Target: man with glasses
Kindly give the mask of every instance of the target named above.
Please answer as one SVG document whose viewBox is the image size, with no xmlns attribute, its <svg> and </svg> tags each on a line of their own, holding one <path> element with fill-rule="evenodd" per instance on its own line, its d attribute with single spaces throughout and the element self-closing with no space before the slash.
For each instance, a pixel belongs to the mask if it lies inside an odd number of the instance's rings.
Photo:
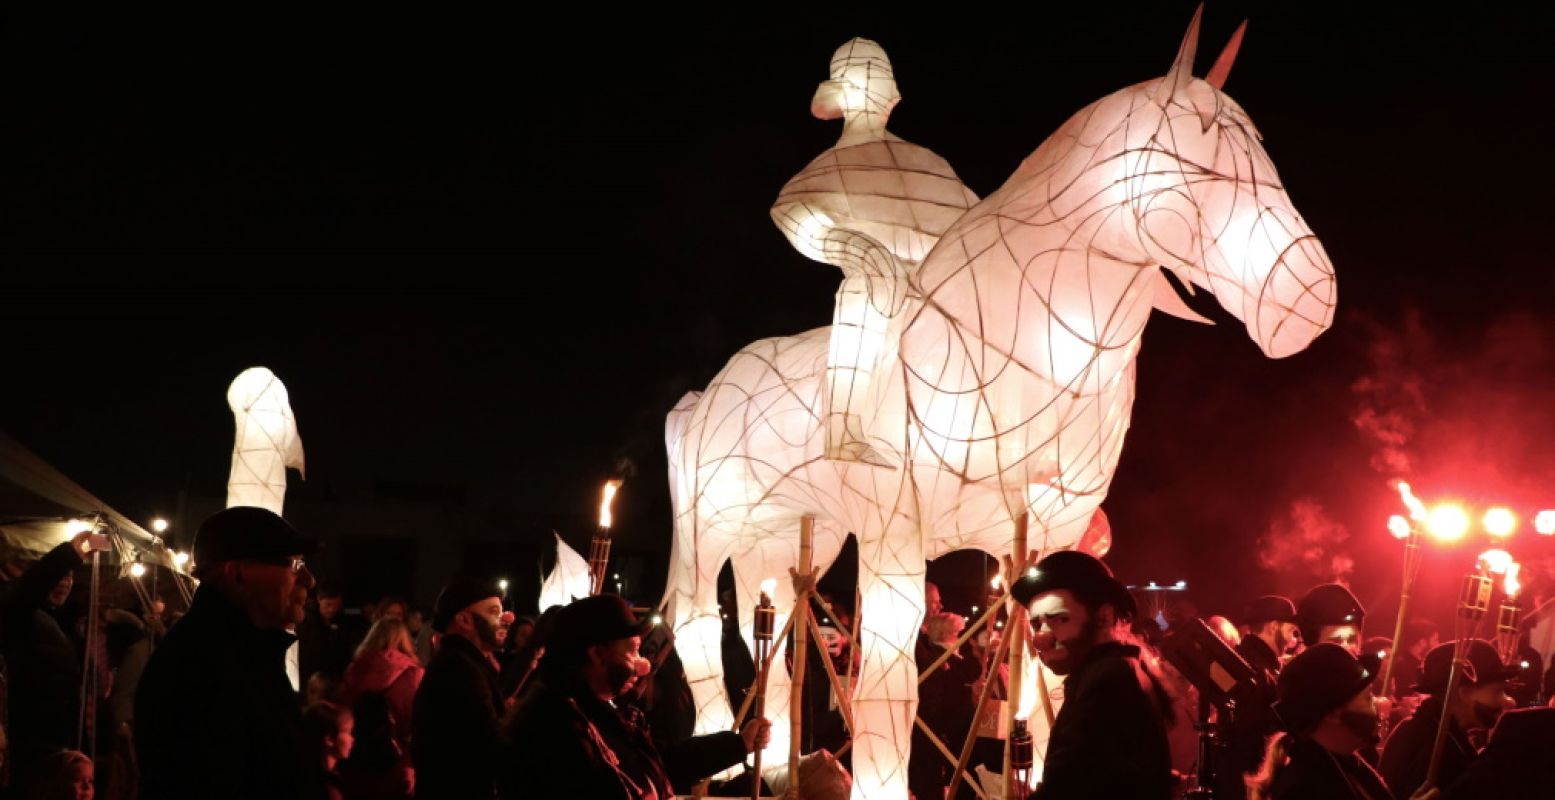
<svg viewBox="0 0 1555 800">
<path fill-rule="evenodd" d="M 495 795 L 495 771 L 499 748 L 498 721 L 505 710 L 494 653 L 499 650 L 513 615 L 502 608 L 501 591 L 494 582 L 463 577 L 454 579 L 436 599 L 432 625 L 442 636 L 415 698 L 412 713 L 412 749 L 418 797 L 488 799 Z"/>
<path fill-rule="evenodd" d="M 322 784 L 316 770 L 300 758 L 300 712 L 285 666 L 286 652 L 296 638 L 286 630 L 302 621 L 308 592 L 315 582 L 303 559 L 319 550 L 319 544 L 267 509 L 240 506 L 226 509 L 208 518 L 198 529 L 192 553 L 199 585 L 189 612 L 172 628 L 147 665 L 137 692 L 134 734 L 141 768 L 140 796 L 149 800 L 208 798 L 322 798 Z"/>
</svg>

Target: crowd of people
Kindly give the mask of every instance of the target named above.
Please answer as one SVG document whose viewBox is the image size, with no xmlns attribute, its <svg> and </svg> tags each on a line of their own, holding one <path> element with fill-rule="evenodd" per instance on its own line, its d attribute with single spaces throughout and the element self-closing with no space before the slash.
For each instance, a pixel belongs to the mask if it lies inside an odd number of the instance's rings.
<svg viewBox="0 0 1555 800">
<path fill-rule="evenodd" d="M 494 583 L 456 576 L 428 610 L 388 597 L 357 614 L 345 614 L 342 587 L 316 583 L 307 561 L 320 545 L 268 510 L 237 506 L 203 522 L 193 548 L 199 586 L 186 615 L 110 610 L 103 619 L 131 633 L 96 637 L 66 611 L 74 570 L 106 543 L 92 533 L 79 535 L 10 580 L 0 604 L 6 692 L 0 798 L 306 798 L 310 800 L 399 800 L 406 798 L 669 798 L 710 780 L 713 795 L 748 796 L 753 788 L 749 756 L 771 740 L 768 720 L 749 718 L 735 731 L 692 736 L 695 711 L 671 638 L 614 594 L 587 597 L 532 618 L 514 617 Z M 1369 800 L 1555 797 L 1555 708 L 1546 707 L 1537 653 L 1520 652 L 1515 669 L 1490 641 L 1445 642 L 1428 620 L 1405 625 L 1388 686 L 1382 685 L 1381 662 L 1396 643 L 1364 636 L 1365 610 L 1346 586 L 1319 584 L 1297 600 L 1271 595 L 1251 600 L 1236 621 L 1211 616 L 1207 626 L 1244 665 L 1209 697 L 1174 657 L 1176 630 L 1163 631 L 1101 561 L 1074 550 L 1049 554 L 1009 590 L 1026 613 L 1031 649 L 1061 682 L 1050 691 L 1057 708 L 1038 766 L 1033 798 L 1357 798 Z M 1008 696 L 1008 674 L 989 666 L 1003 624 L 963 637 L 966 620 L 944 608 L 933 583 L 915 655 L 923 678 L 907 783 L 916 799 L 977 796 L 938 748 L 978 733 L 967 769 L 1002 770 L 1003 747 L 975 699 Z M 847 734 L 830 675 L 857 675 L 851 603 L 826 595 L 822 633 L 804 681 L 802 750 L 822 752 L 832 783 L 801 771 L 806 797 L 846 796 Z M 729 613 L 725 641 L 728 696 L 739 705 L 752 664 Z M 90 647 L 103 648 L 102 659 L 82 658 Z"/>
</svg>

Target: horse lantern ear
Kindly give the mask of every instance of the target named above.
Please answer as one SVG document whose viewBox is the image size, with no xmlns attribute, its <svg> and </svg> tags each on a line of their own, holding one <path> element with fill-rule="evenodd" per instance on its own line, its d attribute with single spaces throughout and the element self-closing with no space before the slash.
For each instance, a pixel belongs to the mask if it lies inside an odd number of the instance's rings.
<svg viewBox="0 0 1555 800">
<path fill-rule="evenodd" d="M 1173 64 L 1167 75 L 1156 88 L 1155 100 L 1163 106 L 1168 103 L 1174 94 L 1191 83 L 1193 63 L 1195 58 L 1203 7 L 1202 2 L 1196 10 L 1181 44 Z"/>
</svg>

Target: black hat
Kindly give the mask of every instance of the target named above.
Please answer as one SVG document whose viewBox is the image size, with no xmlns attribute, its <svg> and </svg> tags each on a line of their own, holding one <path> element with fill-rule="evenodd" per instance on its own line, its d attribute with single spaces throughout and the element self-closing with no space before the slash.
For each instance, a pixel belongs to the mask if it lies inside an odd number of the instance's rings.
<svg viewBox="0 0 1555 800">
<path fill-rule="evenodd" d="M 501 598 L 503 593 L 493 582 L 466 576 L 460 576 L 451 581 L 442 591 L 435 601 L 432 622 L 433 630 L 443 633 L 453 617 L 473 604 L 488 598 Z"/>
<path fill-rule="evenodd" d="M 1354 625 L 1359 629 L 1364 621 L 1365 610 L 1347 587 L 1337 583 L 1327 583 L 1314 587 L 1306 593 L 1297 605 L 1297 621 L 1305 642 L 1316 643 L 1318 630 L 1323 626 Z"/>
<path fill-rule="evenodd" d="M 303 535 L 281 517 L 268 509 L 249 506 L 234 506 L 215 513 L 202 522 L 196 534 L 193 546 L 193 559 L 198 568 L 229 561 L 240 560 L 278 561 L 298 555 L 310 555 L 319 551 L 321 546 L 316 539 Z"/>
<path fill-rule="evenodd" d="M 1072 592 L 1080 602 L 1092 610 L 1104 603 L 1112 603 L 1120 617 L 1133 617 L 1137 610 L 1136 602 L 1125 586 L 1115 579 L 1110 569 L 1098 559 L 1088 554 L 1072 550 L 1063 550 L 1048 555 L 1035 565 L 1035 575 L 1029 572 L 1016 581 L 1011 588 L 1012 596 L 1023 606 L 1028 606 L 1035 596 L 1044 592 L 1062 589 Z"/>
<path fill-rule="evenodd" d="M 1497 681 L 1506 681 L 1518 674 L 1518 670 L 1505 667 L 1493 644 L 1481 639 L 1471 639 L 1468 644 L 1466 656 L 1468 667 L 1460 669 L 1462 685 L 1475 686 Z M 1456 642 L 1446 642 L 1432 649 L 1424 659 L 1419 679 L 1413 689 L 1423 694 L 1436 695 L 1445 693 L 1449 678 Z"/>
<path fill-rule="evenodd" d="M 576 654 L 591 646 L 605 644 L 634 636 L 642 636 L 654 627 L 651 619 L 639 620 L 625 600 L 615 594 L 601 594 L 576 600 L 561 610 L 546 642 L 547 652 Z"/>
<path fill-rule="evenodd" d="M 1277 595 L 1267 595 L 1254 600 L 1245 608 L 1242 623 L 1254 628 L 1271 621 L 1284 622 L 1294 622 L 1296 618 L 1296 607 L 1289 598 Z"/>
<path fill-rule="evenodd" d="M 1285 730 L 1298 735 L 1309 731 L 1327 714 L 1343 706 L 1371 684 L 1374 676 L 1346 649 L 1334 643 L 1318 643 L 1305 649 L 1280 671 L 1277 683 L 1277 700 L 1272 707 Z"/>
</svg>

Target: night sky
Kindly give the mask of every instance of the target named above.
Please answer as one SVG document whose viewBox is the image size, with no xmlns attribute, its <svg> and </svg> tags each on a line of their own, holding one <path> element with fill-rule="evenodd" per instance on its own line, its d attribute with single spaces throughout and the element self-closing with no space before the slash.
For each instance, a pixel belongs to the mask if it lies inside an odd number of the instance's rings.
<svg viewBox="0 0 1555 800">
<path fill-rule="evenodd" d="M 349 495 L 384 479 L 464 486 L 506 498 L 516 542 L 549 536 L 534 519 L 588 513 L 600 480 L 626 463 L 637 470 L 618 506 L 623 538 L 667 549 L 669 518 L 662 439 L 663 414 L 748 341 L 827 325 L 839 274 L 792 251 L 765 213 L 785 180 L 836 140 L 839 125 L 811 119 L 807 104 L 834 48 L 855 34 L 877 39 L 892 57 L 902 96 L 891 130 L 938 152 L 984 197 L 1071 114 L 1104 94 L 1165 74 L 1194 6 L 1177 1 L 1135 8 L 1099 4 L 957 21 L 921 11 L 803 13 L 796 7 L 697 19 L 572 7 L 548 22 L 529 11 L 497 15 L 449 9 L 207 10 L 152 17 L 142 8 L 9 7 L 0 52 L 0 235 L 6 331 L 0 426 L 132 518 L 167 512 L 181 488 L 210 497 L 224 492 L 232 434 L 224 387 L 245 366 L 268 365 L 288 384 L 308 454 L 307 491 Z M 1129 582 L 1189 580 L 1203 605 L 1229 611 L 1262 591 L 1297 592 L 1341 569 L 1373 612 L 1392 613 L 1398 553 L 1382 524 L 1397 504 L 1387 479 L 1409 477 L 1422 495 L 1555 508 L 1555 323 L 1551 319 L 1555 20 L 1549 9 L 1365 12 L 1308 3 L 1210 3 L 1197 64 L 1202 75 L 1238 21 L 1250 17 L 1250 32 L 1225 90 L 1248 111 L 1297 206 L 1331 254 L 1341 298 L 1334 328 L 1304 354 L 1270 362 L 1207 294 L 1190 302 L 1221 324 L 1207 329 L 1157 314 L 1145 336 L 1132 431 L 1106 508 L 1115 528 L 1114 567 Z M 1425 573 L 1447 597 L 1474 544 L 1430 559 Z M 1529 559 L 1555 550 L 1526 532 L 1517 544 Z"/>
</svg>

